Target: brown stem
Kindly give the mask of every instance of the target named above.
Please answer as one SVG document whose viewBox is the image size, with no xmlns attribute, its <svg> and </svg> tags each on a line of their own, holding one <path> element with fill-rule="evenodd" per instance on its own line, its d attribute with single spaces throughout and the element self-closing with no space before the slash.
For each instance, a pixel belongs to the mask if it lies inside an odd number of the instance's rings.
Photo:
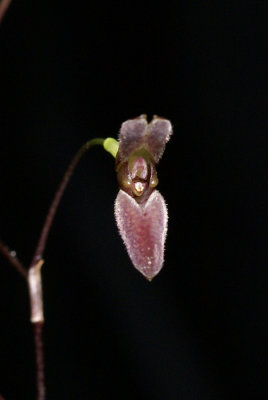
<svg viewBox="0 0 268 400">
<path fill-rule="evenodd" d="M 65 173 L 58 189 L 55 195 L 48 212 L 44 223 L 34 255 L 31 265 L 36 265 L 38 261 L 42 258 L 43 254 L 46 244 L 47 238 L 55 216 L 58 206 L 66 187 L 75 168 L 81 158 L 88 149 L 95 145 L 103 145 L 104 139 L 100 138 L 96 138 L 91 140 L 84 144 L 76 154 L 70 163 Z"/>
<path fill-rule="evenodd" d="M 45 400 L 45 383 L 44 362 L 43 340 L 42 336 L 43 330 L 43 322 L 35 322 L 34 324 L 33 322 L 34 339 L 35 345 L 36 359 L 37 389 L 37 400 Z"/>
<path fill-rule="evenodd" d="M 2 0 L 0 3 L 0 24 L 11 2 L 11 0 Z"/>
<path fill-rule="evenodd" d="M 2 241 L 0 241 L 0 250 L 8 260 L 27 281 L 31 307 L 31 321 L 33 325 L 36 360 L 37 380 L 37 400 L 45 400 L 45 383 L 44 360 L 43 344 L 42 333 L 44 321 L 43 309 L 42 286 L 41 267 L 44 261 L 43 262 L 42 256 L 45 249 L 47 238 L 51 228 L 58 207 L 67 185 L 73 173 L 76 166 L 85 152 L 95 145 L 103 145 L 105 139 L 97 138 L 89 141 L 82 146 L 71 161 L 65 173 L 48 211 L 37 245 L 30 267 L 28 271 Z"/>
<path fill-rule="evenodd" d="M 49 233 L 58 207 L 67 185 L 74 170 L 81 158 L 88 149 L 95 145 L 103 145 L 104 139 L 96 138 L 98 139 L 93 139 L 84 144 L 76 154 L 70 163 L 65 173 L 58 189 L 54 197 L 46 217 L 40 236 L 28 274 L 28 282 L 31 305 L 31 322 L 33 323 L 35 344 L 37 377 L 37 400 L 45 400 L 45 383 L 44 360 L 42 330 L 44 322 L 43 309 L 42 290 L 41 267 L 43 263 L 42 256 L 45 249 L 47 238 Z"/>
<path fill-rule="evenodd" d="M 31 266 L 28 272 L 28 289 L 30 298 L 31 312 L 31 321 L 33 325 L 34 340 L 35 346 L 36 368 L 37 398 L 37 400 L 45 400 L 45 381 L 44 360 L 42 330 L 44 322 L 43 307 L 42 285 L 41 270 L 44 260 L 41 259 L 35 266 Z"/>
<path fill-rule="evenodd" d="M 10 251 L 10 250 L 0 239 L 0 251 L 7 259 L 14 268 L 27 280 L 28 275 L 28 271 L 27 270 L 19 260 L 16 256 L 15 252 L 14 251 Z"/>
</svg>

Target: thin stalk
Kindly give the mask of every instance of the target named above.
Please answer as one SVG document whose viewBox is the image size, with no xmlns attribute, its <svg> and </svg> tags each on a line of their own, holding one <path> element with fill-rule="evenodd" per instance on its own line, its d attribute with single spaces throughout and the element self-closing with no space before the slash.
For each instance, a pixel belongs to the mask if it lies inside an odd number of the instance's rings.
<svg viewBox="0 0 268 400">
<path fill-rule="evenodd" d="M 10 250 L 0 239 L 0 251 L 14 268 L 27 280 L 28 275 L 28 271 L 27 270 L 19 260 L 16 256 L 15 252 Z"/>
<path fill-rule="evenodd" d="M 36 355 L 36 369 L 37 391 L 37 400 L 45 400 L 46 394 L 45 380 L 44 365 L 44 360 L 43 339 L 43 334 L 42 336 L 44 322 L 37 322 L 33 324 L 34 336 L 35 349 Z"/>
<path fill-rule="evenodd" d="M 45 400 L 46 396 L 44 362 L 43 337 L 43 327 L 44 323 L 43 308 L 42 283 L 41 270 L 44 261 L 42 257 L 45 249 L 48 236 L 53 223 L 56 212 L 67 185 L 78 163 L 87 150 L 96 145 L 103 145 L 105 140 L 102 138 L 96 138 L 89 141 L 82 146 L 71 161 L 55 194 L 45 219 L 32 261 L 28 270 L 21 263 L 2 241 L 0 241 L 0 251 L 16 269 L 26 280 L 28 284 L 28 290 L 30 299 L 31 311 L 31 321 L 33 325 L 33 330 L 35 347 L 36 361 L 36 373 L 37 395 L 37 400 Z"/>
<path fill-rule="evenodd" d="M 78 163 L 87 150 L 96 145 L 103 145 L 105 139 L 100 138 L 96 138 L 89 141 L 82 146 L 71 161 L 56 192 L 49 209 L 46 217 L 29 270 L 28 277 L 28 282 L 31 304 L 31 322 L 33 323 L 35 347 L 36 358 L 37 400 L 45 400 L 46 393 L 45 382 L 44 360 L 43 339 L 43 328 L 44 322 L 43 311 L 42 288 L 41 267 L 43 263 L 42 257 L 44 252 L 48 236 L 53 223 L 56 212 L 67 185 Z"/>
<path fill-rule="evenodd" d="M 64 193 L 66 187 L 73 173 L 76 166 L 85 152 L 95 145 L 103 145 L 105 139 L 100 138 L 96 138 L 91 140 L 86 143 L 80 148 L 70 163 L 65 173 L 58 189 L 55 195 L 48 212 L 43 226 L 33 258 L 31 264 L 31 266 L 35 265 L 42 257 L 46 244 L 47 238 L 51 228 L 58 206 L 61 199 Z"/>
<path fill-rule="evenodd" d="M 11 2 L 11 0 L 2 0 L 0 3 L 0 23 L 1 23 L 4 16 Z"/>
</svg>

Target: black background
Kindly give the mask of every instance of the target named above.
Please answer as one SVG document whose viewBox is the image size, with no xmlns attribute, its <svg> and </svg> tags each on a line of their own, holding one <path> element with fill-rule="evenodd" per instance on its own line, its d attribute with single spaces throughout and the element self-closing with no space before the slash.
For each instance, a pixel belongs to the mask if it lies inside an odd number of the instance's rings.
<svg viewBox="0 0 268 400">
<path fill-rule="evenodd" d="M 97 147 L 89 152 L 80 163 L 62 201 L 47 246 L 43 271 L 46 325 L 44 333 L 48 399 L 127 399 L 190 400 L 265 399 L 265 381 L 267 377 L 267 348 L 265 344 L 265 295 L 264 272 L 267 261 L 267 225 L 264 220 L 267 201 L 265 167 L 267 148 L 265 133 L 265 69 L 264 48 L 267 19 L 266 1 L 239 2 L 133 1 L 123 2 L 58 2 L 13 1 L 0 28 L 1 101 L 0 118 L 1 141 L 0 154 L 0 236 L 26 264 L 30 262 L 47 209 L 57 186 L 72 156 L 83 143 L 94 137 L 116 136 L 122 122 L 145 112 L 150 118 L 155 114 L 171 119 L 175 132 L 158 167 L 159 189 L 167 201 L 169 210 L 169 228 L 164 269 L 150 284 L 132 266 L 117 231 L 113 214 L 113 204 L 118 190 L 112 157 Z M 0 257 L 0 305 L 1 319 L 0 342 L 0 391 L 6 400 L 33 399 L 35 395 L 34 360 L 26 282 Z"/>
</svg>

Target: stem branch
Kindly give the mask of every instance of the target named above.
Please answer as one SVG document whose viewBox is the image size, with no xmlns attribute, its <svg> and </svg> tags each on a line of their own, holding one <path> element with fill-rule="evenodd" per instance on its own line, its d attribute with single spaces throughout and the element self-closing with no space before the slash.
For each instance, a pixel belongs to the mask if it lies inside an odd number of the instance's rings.
<svg viewBox="0 0 268 400">
<path fill-rule="evenodd" d="M 10 251 L 10 250 L 0 239 L 0 251 L 14 268 L 27 280 L 28 275 L 28 271 L 18 259 L 14 251 Z"/>
</svg>

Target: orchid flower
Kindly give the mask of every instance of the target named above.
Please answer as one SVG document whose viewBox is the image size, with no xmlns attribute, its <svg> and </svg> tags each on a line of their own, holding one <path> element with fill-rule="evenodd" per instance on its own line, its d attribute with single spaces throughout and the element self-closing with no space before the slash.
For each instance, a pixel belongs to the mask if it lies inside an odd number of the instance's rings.
<svg viewBox="0 0 268 400">
<path fill-rule="evenodd" d="M 137 118 L 128 120 L 122 124 L 119 135 L 119 146 L 115 160 L 118 181 L 120 189 L 115 202 L 115 217 L 119 231 L 134 267 L 145 276 L 148 280 L 152 280 L 162 268 L 164 259 L 164 246 L 166 237 L 168 216 L 166 204 L 161 194 L 155 188 L 158 183 L 156 168 L 172 132 L 172 126 L 168 120 L 155 116 L 149 124 L 145 114 Z"/>
<path fill-rule="evenodd" d="M 118 228 L 134 267 L 150 281 L 157 275 L 163 266 L 164 256 L 164 247 L 167 230 L 167 223 L 168 217 L 166 204 L 162 196 L 155 188 L 158 183 L 156 168 L 172 132 L 171 124 L 168 120 L 155 116 L 149 124 L 145 115 L 127 121 L 122 124 L 119 136 L 119 144 L 114 138 L 93 138 L 85 143 L 74 156 L 66 170 L 49 208 L 28 270 L 18 259 L 14 251 L 10 251 L 8 247 L 0 240 L 0 251 L 17 271 L 23 276 L 27 283 L 31 307 L 31 319 L 34 329 L 37 377 L 37 396 L 40 400 L 45 398 L 45 389 L 44 359 L 42 333 L 44 321 L 41 268 L 44 262 L 43 256 L 48 238 L 57 210 L 70 178 L 82 156 L 91 148 L 96 145 L 100 145 L 115 157 L 115 163 L 118 181 L 120 189 L 115 202 L 115 216 Z"/>
</svg>

